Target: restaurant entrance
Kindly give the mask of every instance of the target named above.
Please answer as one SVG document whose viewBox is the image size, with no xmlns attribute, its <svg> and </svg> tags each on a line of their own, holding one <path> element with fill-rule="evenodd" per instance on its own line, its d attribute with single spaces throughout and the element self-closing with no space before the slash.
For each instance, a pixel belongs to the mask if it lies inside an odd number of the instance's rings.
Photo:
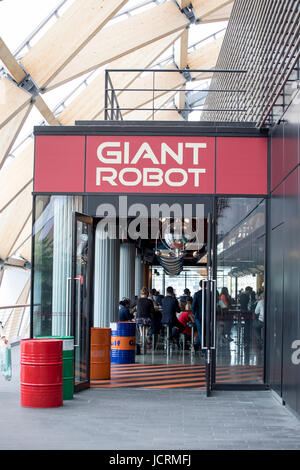
<svg viewBox="0 0 300 470">
<path fill-rule="evenodd" d="M 94 126 L 87 125 L 61 129 L 48 127 L 35 129 L 36 139 L 35 153 L 31 335 L 75 335 L 77 378 L 76 386 L 78 390 L 89 385 L 89 332 L 91 326 L 108 327 L 111 321 L 118 321 L 120 300 L 125 296 L 133 302 L 143 286 L 159 290 L 162 296 L 167 295 L 167 287 L 175 287 L 175 295 L 179 301 L 182 294 L 182 278 L 191 288 L 191 299 L 201 289 L 201 304 L 197 312 L 192 304 L 192 313 L 199 316 L 199 327 L 194 329 L 201 339 L 201 347 L 188 357 L 199 362 L 200 370 L 180 371 L 180 384 L 167 378 L 171 363 L 154 366 L 169 366 L 162 374 L 157 371 L 148 385 L 157 387 L 157 376 L 164 376 L 164 388 L 206 388 L 208 396 L 216 388 L 258 388 L 264 386 L 265 317 L 264 313 L 266 222 L 265 198 L 267 193 L 267 139 L 255 129 L 239 129 L 192 126 L 173 127 L 164 123 L 161 127 L 146 125 L 138 130 L 127 123 L 111 126 L 98 124 Z M 177 355 L 185 367 L 187 363 L 187 354 Z M 145 361 L 138 358 L 137 368 L 146 366 Z M 131 386 L 129 378 L 124 386 Z M 118 370 L 118 385 L 121 376 Z"/>
</svg>

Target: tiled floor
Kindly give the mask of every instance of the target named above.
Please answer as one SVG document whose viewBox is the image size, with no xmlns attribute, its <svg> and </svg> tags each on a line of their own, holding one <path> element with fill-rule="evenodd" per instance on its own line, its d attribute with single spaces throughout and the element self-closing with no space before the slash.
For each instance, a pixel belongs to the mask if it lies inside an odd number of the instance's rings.
<svg viewBox="0 0 300 470">
<path fill-rule="evenodd" d="M 0 399 L 1 407 L 0 422 L 0 449 L 176 449 L 300 449 L 300 422 L 273 398 L 271 392 L 215 392 L 212 398 L 206 398 L 205 393 L 199 390 L 173 390 L 113 389 L 87 390 L 76 395 L 74 400 L 64 402 L 64 406 L 56 409 L 36 409 L 22 408 L 20 404 L 18 360 L 18 348 L 13 351 L 14 363 L 14 376 L 12 382 L 7 383 L 0 377 Z"/>
</svg>

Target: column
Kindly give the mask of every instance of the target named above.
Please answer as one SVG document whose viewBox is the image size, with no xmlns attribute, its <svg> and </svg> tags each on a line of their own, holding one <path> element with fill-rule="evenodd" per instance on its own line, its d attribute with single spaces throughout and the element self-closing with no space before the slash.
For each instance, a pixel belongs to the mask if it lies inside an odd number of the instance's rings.
<svg viewBox="0 0 300 470">
<path fill-rule="evenodd" d="M 72 264 L 72 213 L 75 211 L 81 211 L 81 198 L 66 196 L 53 196 L 53 214 L 54 218 L 53 235 L 53 266 L 52 311 L 52 335 L 70 335 L 70 310 L 69 310 L 71 291 L 71 283 L 70 283 Z M 67 322 L 67 314 L 69 317 L 69 322 Z"/>
<path fill-rule="evenodd" d="M 142 261 L 142 257 L 140 253 L 137 252 L 136 254 L 135 261 L 135 294 L 136 296 L 140 296 L 140 291 L 143 286 L 143 277 L 144 265 Z"/>
<path fill-rule="evenodd" d="M 120 246 L 119 240 L 111 239 L 104 237 L 103 227 L 99 223 L 96 229 L 95 236 L 95 259 L 94 282 L 94 327 L 110 327 L 110 321 L 118 321 L 119 299 L 119 268 Z"/>
<path fill-rule="evenodd" d="M 135 294 L 135 255 L 136 249 L 134 243 L 123 242 L 120 246 L 120 300 L 124 297 L 131 299 L 133 299 Z"/>
</svg>

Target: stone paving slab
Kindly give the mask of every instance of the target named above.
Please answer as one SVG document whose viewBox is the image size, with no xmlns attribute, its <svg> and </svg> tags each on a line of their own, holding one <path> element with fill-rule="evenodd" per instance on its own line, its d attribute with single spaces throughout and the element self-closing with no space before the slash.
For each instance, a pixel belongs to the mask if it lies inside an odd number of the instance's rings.
<svg viewBox="0 0 300 470">
<path fill-rule="evenodd" d="M 5 382 L 0 376 L 0 449 L 26 450 L 31 449 L 103 449 L 111 450 L 152 449 L 158 450 L 219 449 L 279 449 L 300 449 L 300 421 L 294 416 L 274 398 L 271 392 L 265 391 L 239 392 L 216 392 L 208 399 L 203 391 L 185 390 L 99 389 L 90 389 L 75 395 L 73 400 L 65 401 L 63 407 L 52 409 L 33 409 L 21 407 L 18 376 L 16 369 L 12 382 Z"/>
</svg>

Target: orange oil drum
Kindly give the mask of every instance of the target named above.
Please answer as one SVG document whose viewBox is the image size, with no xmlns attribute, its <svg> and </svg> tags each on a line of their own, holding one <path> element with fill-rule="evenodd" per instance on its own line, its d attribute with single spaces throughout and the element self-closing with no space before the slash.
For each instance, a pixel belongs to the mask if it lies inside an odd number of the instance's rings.
<svg viewBox="0 0 300 470">
<path fill-rule="evenodd" d="M 111 362 L 110 358 L 111 336 L 111 328 L 101 328 L 95 327 L 91 329 L 91 344 L 90 367 L 90 379 L 93 380 L 110 379 L 110 370 Z"/>
</svg>

